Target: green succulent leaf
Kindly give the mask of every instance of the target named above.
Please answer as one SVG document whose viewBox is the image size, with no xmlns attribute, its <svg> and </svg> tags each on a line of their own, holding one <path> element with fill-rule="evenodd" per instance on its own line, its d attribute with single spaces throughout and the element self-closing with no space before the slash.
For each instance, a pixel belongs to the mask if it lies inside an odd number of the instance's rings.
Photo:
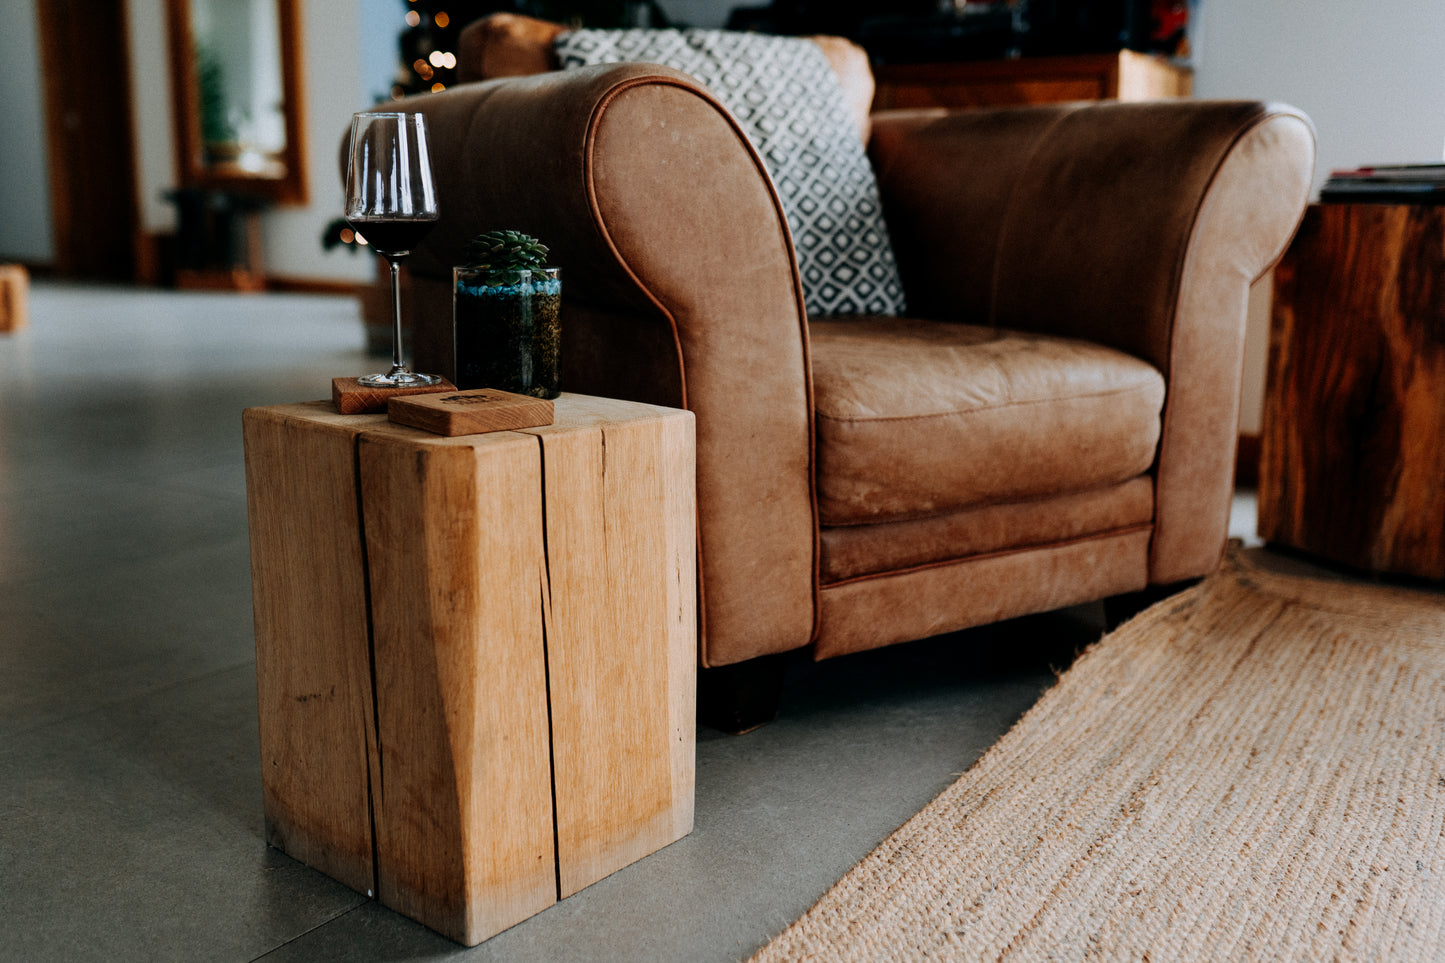
<svg viewBox="0 0 1445 963">
<path fill-rule="evenodd" d="M 535 238 L 514 230 L 499 230 L 476 235 L 468 241 L 466 252 L 468 267 L 498 271 L 509 271 L 525 269 L 539 270 L 545 267 L 549 248 Z"/>
</svg>

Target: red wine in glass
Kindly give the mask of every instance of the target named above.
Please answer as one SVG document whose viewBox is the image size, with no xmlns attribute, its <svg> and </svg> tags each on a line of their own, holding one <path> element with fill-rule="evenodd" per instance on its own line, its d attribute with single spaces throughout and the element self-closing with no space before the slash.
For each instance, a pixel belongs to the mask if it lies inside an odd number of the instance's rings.
<svg viewBox="0 0 1445 963">
<path fill-rule="evenodd" d="M 411 252 L 415 247 L 436 224 L 437 218 L 433 215 L 428 217 L 366 217 L 347 218 L 347 222 L 378 254 L 388 258 L 405 256 Z"/>
<path fill-rule="evenodd" d="M 389 373 L 362 376 L 358 381 L 368 387 L 415 387 L 439 384 L 439 376 L 413 373 L 403 364 L 399 263 L 434 226 L 438 216 L 425 121 L 421 114 L 397 112 L 363 112 L 354 114 L 348 156 L 345 219 L 387 261 L 390 269 L 393 307 L 393 362 Z"/>
</svg>

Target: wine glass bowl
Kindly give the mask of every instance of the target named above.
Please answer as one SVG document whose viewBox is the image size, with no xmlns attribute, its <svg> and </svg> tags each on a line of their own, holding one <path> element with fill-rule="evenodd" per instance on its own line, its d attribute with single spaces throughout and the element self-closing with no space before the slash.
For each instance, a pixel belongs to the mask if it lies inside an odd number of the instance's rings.
<svg viewBox="0 0 1445 963">
<path fill-rule="evenodd" d="M 344 220 L 389 264 L 393 307 L 393 364 L 388 373 L 363 376 L 357 382 L 367 387 L 423 387 L 442 383 L 440 376 L 414 373 L 403 364 L 399 263 L 437 222 L 438 209 L 429 155 L 425 119 L 421 114 L 396 112 L 360 112 L 353 115 L 347 167 Z"/>
</svg>

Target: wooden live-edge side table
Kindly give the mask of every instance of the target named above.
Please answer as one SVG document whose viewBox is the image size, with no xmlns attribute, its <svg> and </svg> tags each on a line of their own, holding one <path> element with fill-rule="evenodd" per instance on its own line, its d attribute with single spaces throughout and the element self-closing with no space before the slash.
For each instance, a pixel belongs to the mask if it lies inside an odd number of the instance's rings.
<svg viewBox="0 0 1445 963">
<path fill-rule="evenodd" d="M 1445 206 L 1326 202 L 1311 206 L 1277 271 L 1263 424 L 1258 513 L 1259 534 L 1268 541 L 1371 572 L 1445 580 Z"/>
<path fill-rule="evenodd" d="M 243 418 L 251 547 L 263 785 L 268 843 L 465 945 L 476 944 L 689 832 L 693 821 L 696 635 L 694 428 L 691 412 L 564 393 L 551 426 L 448 438 L 393 424 L 383 415 L 338 415 L 329 401 L 248 409 Z"/>
</svg>

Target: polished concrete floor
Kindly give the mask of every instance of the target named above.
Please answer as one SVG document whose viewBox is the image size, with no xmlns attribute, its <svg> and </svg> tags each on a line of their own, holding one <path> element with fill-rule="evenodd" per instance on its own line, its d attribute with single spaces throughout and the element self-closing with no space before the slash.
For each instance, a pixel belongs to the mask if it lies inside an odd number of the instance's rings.
<svg viewBox="0 0 1445 963">
<path fill-rule="evenodd" d="M 487 961 L 730 961 L 746 957 L 811 904 L 833 881 L 966 768 L 1025 711 L 1102 624 L 1096 605 L 825 663 L 794 664 L 779 721 L 743 738 L 698 730 L 696 826 L 691 835 L 475 948 L 466 950 L 267 847 L 263 837 L 240 413 L 248 406 L 327 397 L 331 377 L 371 370 L 354 301 L 325 296 L 163 293 L 40 282 L 32 290 L 30 327 L 0 338 L 0 960 L 293 961 L 456 959 Z"/>
</svg>

